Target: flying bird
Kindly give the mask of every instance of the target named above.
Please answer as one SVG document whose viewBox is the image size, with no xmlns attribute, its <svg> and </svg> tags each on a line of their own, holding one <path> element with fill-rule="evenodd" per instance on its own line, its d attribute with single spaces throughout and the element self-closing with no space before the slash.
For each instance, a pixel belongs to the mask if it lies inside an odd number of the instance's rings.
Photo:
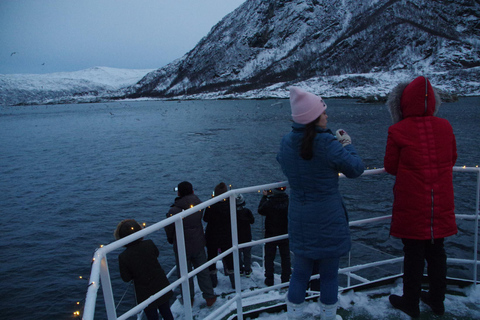
<svg viewBox="0 0 480 320">
<path fill-rule="evenodd" d="M 17 52 L 12 52 L 11 55 L 12 56 L 15 54 L 17 54 Z"/>
</svg>

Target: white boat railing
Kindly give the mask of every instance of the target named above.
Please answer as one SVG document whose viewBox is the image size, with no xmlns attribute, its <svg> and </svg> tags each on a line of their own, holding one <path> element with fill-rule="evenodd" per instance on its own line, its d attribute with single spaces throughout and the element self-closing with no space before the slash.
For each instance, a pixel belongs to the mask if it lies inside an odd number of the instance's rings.
<svg viewBox="0 0 480 320">
<path fill-rule="evenodd" d="M 183 293 L 185 314 L 184 319 L 193 319 L 189 290 L 189 279 L 226 256 L 233 253 L 234 263 L 234 277 L 235 283 L 241 284 L 239 261 L 239 249 L 251 246 L 263 245 L 265 243 L 289 238 L 285 235 L 238 244 L 236 221 L 236 210 L 235 199 L 238 194 L 255 193 L 265 190 L 287 185 L 287 182 L 274 183 L 230 190 L 227 192 L 141 230 L 129 236 L 99 248 L 94 252 L 91 271 L 83 313 L 83 319 L 87 320 L 94 319 L 97 296 L 101 281 L 106 311 L 108 320 L 122 320 L 137 315 L 148 305 L 169 291 L 180 285 Z M 120 316 L 117 316 L 107 260 L 107 254 L 126 245 L 127 244 L 164 228 L 173 223 L 175 224 L 179 260 L 180 278 L 173 282 L 165 288 Z M 227 198 L 230 200 L 230 204 L 232 239 L 232 247 L 206 263 L 190 272 L 188 272 L 185 250 L 183 223 L 183 218 Z M 448 263 L 473 266 L 473 275 L 471 281 L 477 284 L 477 270 L 480 263 L 478 259 L 478 233 L 480 209 L 480 167 L 453 167 L 454 172 L 469 172 L 477 174 L 476 205 L 474 214 L 456 214 L 457 219 L 474 220 L 475 224 L 473 256 L 473 260 L 448 258 Z M 230 311 L 230 305 L 236 302 L 237 319 L 243 320 L 243 311 L 242 299 L 263 293 L 271 290 L 288 286 L 288 282 L 272 286 L 243 292 L 240 285 L 235 286 L 235 294 L 220 307 L 214 310 L 204 319 L 208 320 L 214 319 Z M 348 286 L 350 286 L 350 279 L 355 279 L 364 283 L 372 282 L 355 274 L 355 272 L 377 266 L 386 265 L 403 261 L 403 256 L 374 262 L 341 268 L 338 273 L 348 276 Z M 357 226 L 391 219 L 391 214 L 385 216 L 349 222 L 350 226 Z M 366 170 L 362 176 L 386 173 L 383 168 L 381 169 Z M 312 276 L 312 280 L 319 277 L 318 276 Z"/>
</svg>

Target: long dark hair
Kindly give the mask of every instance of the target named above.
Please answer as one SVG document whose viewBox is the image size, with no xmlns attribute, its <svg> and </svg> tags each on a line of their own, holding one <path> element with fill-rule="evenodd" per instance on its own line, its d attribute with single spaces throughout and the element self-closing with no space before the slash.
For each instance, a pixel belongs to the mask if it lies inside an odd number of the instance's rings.
<svg viewBox="0 0 480 320">
<path fill-rule="evenodd" d="M 303 137 L 302 142 L 300 153 L 301 157 L 305 160 L 311 160 L 313 157 L 313 144 L 317 133 L 316 128 L 316 124 L 319 120 L 320 116 L 318 118 L 311 122 L 307 124 L 305 128 L 305 132 Z"/>
</svg>

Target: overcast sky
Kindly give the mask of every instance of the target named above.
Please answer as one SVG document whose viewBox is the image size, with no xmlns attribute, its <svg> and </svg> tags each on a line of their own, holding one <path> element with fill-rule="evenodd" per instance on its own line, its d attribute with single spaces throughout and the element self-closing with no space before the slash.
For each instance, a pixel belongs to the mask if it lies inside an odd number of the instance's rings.
<svg viewBox="0 0 480 320">
<path fill-rule="evenodd" d="M 246 0 L 0 0 L 0 74 L 29 73 L 45 73 L 69 71 L 75 71 L 97 66 L 133 69 L 157 69 L 182 56 L 196 45 L 200 39 L 206 35 L 215 24 L 242 4 Z"/>
</svg>

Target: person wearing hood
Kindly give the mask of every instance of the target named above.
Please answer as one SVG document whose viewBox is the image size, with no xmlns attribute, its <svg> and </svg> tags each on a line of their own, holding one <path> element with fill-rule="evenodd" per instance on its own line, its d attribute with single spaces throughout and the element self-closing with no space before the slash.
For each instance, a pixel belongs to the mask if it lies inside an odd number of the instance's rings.
<svg viewBox="0 0 480 320">
<path fill-rule="evenodd" d="M 438 315 L 444 314 L 444 302 L 446 287 L 446 255 L 444 247 L 444 238 L 457 233 L 454 209 L 454 194 L 452 178 L 452 169 L 457 159 L 456 142 L 452 127 L 448 121 L 436 116 L 441 100 L 428 79 L 424 77 L 418 77 L 410 83 L 402 83 L 393 89 L 388 98 L 387 103 L 393 123 L 389 128 L 384 163 L 385 170 L 396 177 L 393 191 L 394 197 L 390 235 L 402 239 L 404 250 L 403 296 L 391 295 L 389 298 L 392 305 L 414 318 L 419 316 L 419 303 L 420 299 L 430 306 L 433 312 Z M 426 259 L 429 285 L 429 292 L 420 291 L 423 274 Z"/>
<path fill-rule="evenodd" d="M 170 285 L 165 273 L 158 260 L 159 254 L 159 250 L 152 240 L 145 240 L 141 238 L 125 245 L 126 249 L 118 256 L 120 274 L 123 281 L 128 282 L 133 280 L 137 303 L 143 302 L 169 285 Z M 174 318 L 170 308 L 169 300 L 173 293 L 171 290 L 147 306 L 144 310 L 147 320 L 159 320 L 158 311 L 164 320 L 173 320 Z M 128 236 L 142 229 L 139 223 L 133 219 L 125 219 L 118 224 L 114 234 L 115 239 L 118 240 Z"/>
<path fill-rule="evenodd" d="M 293 122 L 292 131 L 283 137 L 277 159 L 290 184 L 290 196 L 288 214 L 289 245 L 294 254 L 294 265 L 287 296 L 287 314 L 289 319 L 301 319 L 305 303 L 305 294 L 313 269 L 314 262 L 318 261 L 320 277 L 320 303 L 322 320 L 341 319 L 336 313 L 338 298 L 338 271 L 340 258 L 348 253 L 351 247 L 351 240 L 348 222 L 348 215 L 339 188 L 339 173 L 343 173 L 348 178 L 358 178 L 364 171 L 364 165 L 357 153 L 348 134 L 342 129 L 337 130 L 335 136 L 327 127 L 327 107 L 322 98 L 296 87 L 290 87 L 290 100 Z"/>
<path fill-rule="evenodd" d="M 207 262 L 207 258 L 205 252 L 205 247 L 206 243 L 202 220 L 203 212 L 200 210 L 183 218 L 183 223 L 185 242 L 185 246 L 188 270 L 189 272 Z M 194 194 L 193 187 L 191 183 L 187 181 L 183 181 L 177 185 L 177 196 L 166 217 L 170 217 L 201 203 L 200 199 Z M 207 306 L 211 306 L 216 300 L 211 280 L 207 268 L 197 274 L 198 284 L 202 293 L 203 297 L 206 301 Z M 180 269 L 179 265 L 177 243 L 175 229 L 175 225 L 173 223 L 165 227 L 168 242 L 174 245 L 174 250 L 176 261 L 178 275 L 180 278 Z M 189 282 L 191 303 L 193 304 L 194 292 L 194 285 L 193 278 L 189 278 Z"/>
</svg>

